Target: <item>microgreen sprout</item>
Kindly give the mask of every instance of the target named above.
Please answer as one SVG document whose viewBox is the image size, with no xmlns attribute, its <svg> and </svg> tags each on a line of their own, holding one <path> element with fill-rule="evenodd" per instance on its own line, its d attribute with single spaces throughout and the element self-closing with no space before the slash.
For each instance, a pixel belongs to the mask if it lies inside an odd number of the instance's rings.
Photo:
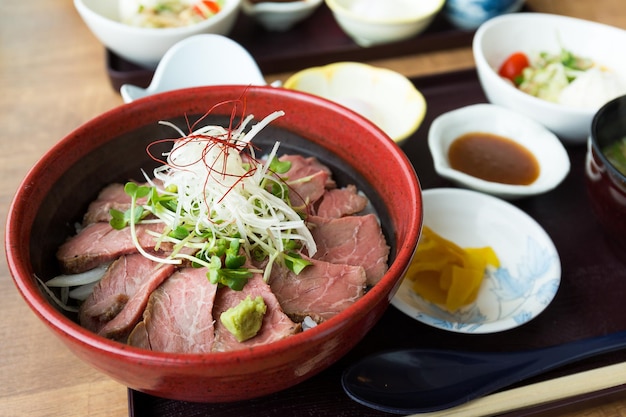
<svg viewBox="0 0 626 417">
<path fill-rule="evenodd" d="M 243 289 L 249 278 L 252 278 L 252 272 L 246 268 L 223 268 L 221 259 L 216 256 L 212 256 L 209 268 L 208 278 L 211 283 L 230 287 L 231 289 L 239 291 Z"/>
<path fill-rule="evenodd" d="M 146 196 L 151 192 L 151 188 L 147 186 L 141 186 L 133 182 L 128 182 L 124 188 L 125 193 L 131 197 L 131 207 L 127 210 L 123 212 L 116 209 L 111 209 L 110 212 L 112 219 L 110 223 L 113 228 L 120 230 L 132 223 L 137 223 L 148 213 L 144 211 L 143 206 L 137 206 L 137 200 Z"/>
<path fill-rule="evenodd" d="M 307 266 L 311 264 L 311 262 L 303 259 L 301 255 L 295 252 L 289 252 L 282 255 L 286 266 L 295 273 L 298 274 Z"/>
</svg>

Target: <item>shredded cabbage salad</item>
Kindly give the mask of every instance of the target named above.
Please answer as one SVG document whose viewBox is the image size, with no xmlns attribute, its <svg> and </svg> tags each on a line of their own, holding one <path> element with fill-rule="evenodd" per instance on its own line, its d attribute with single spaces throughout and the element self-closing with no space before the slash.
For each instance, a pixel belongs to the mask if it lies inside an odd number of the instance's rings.
<svg viewBox="0 0 626 417">
<path fill-rule="evenodd" d="M 530 65 L 522 70 L 521 75 L 516 83 L 519 89 L 529 94 L 545 100 L 578 108 L 598 108 L 615 97 L 626 94 L 626 81 L 618 74 L 611 70 L 600 65 L 589 58 L 579 56 L 563 48 L 557 53 L 542 52 L 530 60 Z"/>
</svg>

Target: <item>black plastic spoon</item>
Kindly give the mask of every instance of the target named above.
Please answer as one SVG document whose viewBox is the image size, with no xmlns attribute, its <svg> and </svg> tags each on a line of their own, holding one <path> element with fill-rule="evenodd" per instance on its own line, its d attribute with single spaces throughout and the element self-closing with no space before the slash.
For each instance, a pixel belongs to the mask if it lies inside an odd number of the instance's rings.
<svg viewBox="0 0 626 417">
<path fill-rule="evenodd" d="M 364 358 L 345 371 L 342 377 L 342 384 L 345 391 L 353 400 L 371 408 L 395 414 L 412 414 L 436 411 L 454 407 L 491 393 L 528 378 L 570 363 L 597 355 L 626 348 L 626 330 L 608 335 L 585 339 L 545 348 L 513 352 L 469 352 L 429 349 L 411 349 L 383 352 Z"/>
</svg>

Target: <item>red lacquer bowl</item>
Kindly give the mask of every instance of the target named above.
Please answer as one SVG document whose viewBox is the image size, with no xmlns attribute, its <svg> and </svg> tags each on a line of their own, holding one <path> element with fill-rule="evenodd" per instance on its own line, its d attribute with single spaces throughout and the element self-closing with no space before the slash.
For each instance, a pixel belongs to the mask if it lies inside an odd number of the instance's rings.
<svg viewBox="0 0 626 417">
<path fill-rule="evenodd" d="M 381 317 L 400 283 L 417 244 L 422 222 L 422 206 L 420 186 L 412 165 L 397 145 L 375 126 L 356 114 L 338 105 L 304 93 L 269 87 L 214 86 L 175 91 L 149 97 L 114 109 L 86 123 L 61 140 L 30 171 L 17 192 L 8 217 L 6 247 L 9 269 L 22 296 L 39 318 L 82 360 L 129 387 L 156 396 L 186 401 L 221 402 L 248 399 L 275 392 L 294 385 L 318 373 L 332 364 L 354 347 Z M 261 119 L 275 110 L 284 110 L 286 115 L 273 122 L 258 139 L 259 143 L 280 140 L 282 152 L 297 152 L 316 156 L 331 167 L 339 183 L 352 182 L 367 193 L 379 215 L 391 249 L 389 270 L 380 282 L 355 304 L 313 329 L 267 345 L 235 352 L 203 354 L 178 354 L 158 353 L 131 347 L 105 339 L 84 329 L 53 305 L 38 286 L 35 275 L 45 281 L 59 273 L 55 253 L 60 243 L 74 232 L 74 226 L 103 185 L 132 178 L 140 179 L 140 168 L 151 170 L 154 165 L 145 152 L 146 145 L 158 138 L 177 136 L 170 129 L 157 123 L 162 120 L 173 121 L 180 126 L 185 126 L 185 116 L 192 120 L 220 102 L 239 98 L 244 92 L 247 105 L 246 113 Z M 218 108 L 212 113 L 225 124 L 229 119 L 225 109 Z"/>
</svg>

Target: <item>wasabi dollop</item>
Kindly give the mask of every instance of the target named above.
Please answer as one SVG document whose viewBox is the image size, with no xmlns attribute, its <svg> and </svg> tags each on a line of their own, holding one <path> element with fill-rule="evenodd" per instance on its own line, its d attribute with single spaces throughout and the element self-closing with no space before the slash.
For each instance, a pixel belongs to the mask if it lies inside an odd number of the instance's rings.
<svg viewBox="0 0 626 417">
<path fill-rule="evenodd" d="M 220 319 L 222 323 L 235 338 L 240 342 L 242 342 L 256 336 L 261 327 L 264 315 L 268 309 L 262 297 L 258 296 L 253 300 L 249 295 L 243 300 L 238 305 L 227 310 L 221 314 Z"/>
</svg>

